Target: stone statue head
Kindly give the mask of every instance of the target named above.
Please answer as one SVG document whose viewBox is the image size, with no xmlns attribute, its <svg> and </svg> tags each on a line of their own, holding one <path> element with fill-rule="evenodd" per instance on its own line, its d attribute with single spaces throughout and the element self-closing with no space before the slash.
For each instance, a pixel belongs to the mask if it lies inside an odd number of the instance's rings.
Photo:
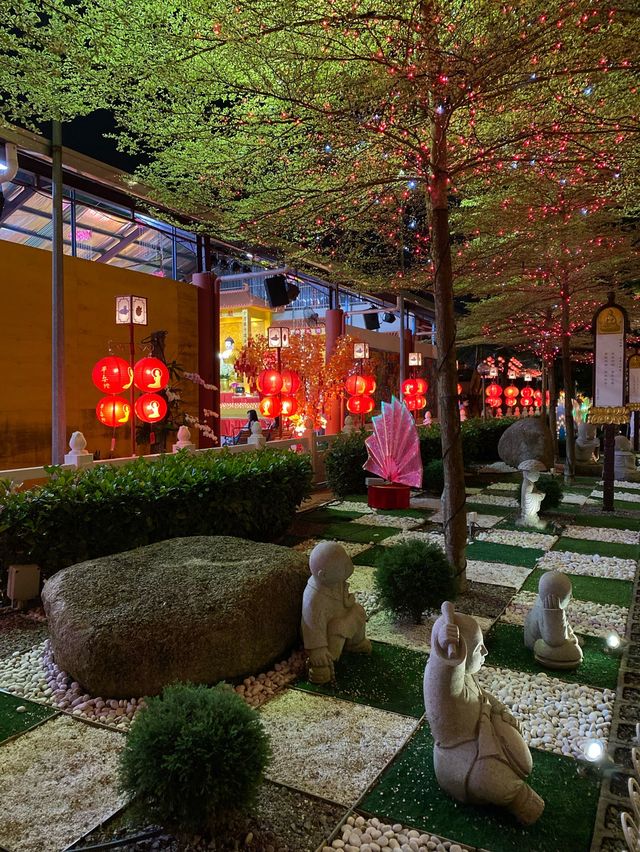
<svg viewBox="0 0 640 852">
<path fill-rule="evenodd" d="M 474 674 L 478 672 L 483 664 L 488 652 L 484 644 L 483 634 L 479 625 L 473 617 L 460 613 L 456 612 L 454 618 L 455 622 L 459 629 L 461 637 L 464 641 L 466 648 L 466 655 L 465 672 L 468 674 Z"/>
<path fill-rule="evenodd" d="M 80 453 L 86 449 L 87 443 L 86 439 L 82 432 L 78 431 L 74 431 L 71 436 L 69 443 L 69 447 L 73 452 Z"/>
<path fill-rule="evenodd" d="M 260 421 L 252 421 L 251 423 L 250 430 L 252 435 L 262 435 L 262 427 Z"/>
<path fill-rule="evenodd" d="M 548 571 L 544 573 L 539 582 L 538 594 L 541 600 L 552 596 L 558 599 L 560 609 L 566 609 L 571 599 L 572 593 L 572 585 L 570 580 L 565 574 L 555 571 Z"/>
<path fill-rule="evenodd" d="M 189 429 L 186 425 L 181 425 L 178 429 L 177 436 L 178 442 L 186 443 L 190 442 L 191 434 Z"/>
<path fill-rule="evenodd" d="M 333 541 L 324 541 L 317 544 L 313 549 L 309 558 L 309 565 L 311 573 L 321 584 L 329 586 L 337 585 L 350 577 L 354 569 L 353 562 L 342 545 Z"/>
</svg>

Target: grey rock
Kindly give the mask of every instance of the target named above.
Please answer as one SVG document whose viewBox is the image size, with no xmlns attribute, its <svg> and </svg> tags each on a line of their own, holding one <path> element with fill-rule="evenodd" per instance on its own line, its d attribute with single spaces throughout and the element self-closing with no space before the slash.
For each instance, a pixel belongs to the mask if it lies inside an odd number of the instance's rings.
<svg viewBox="0 0 640 852">
<path fill-rule="evenodd" d="M 44 585 L 43 600 L 49 622 L 50 638 L 56 663 L 94 695 L 127 697 L 157 694 L 166 685 L 176 681 L 213 684 L 219 681 L 256 673 L 284 655 L 297 642 L 303 593 L 309 574 L 307 557 L 288 548 L 222 536 L 179 538 L 73 565 L 59 572 Z"/>
<path fill-rule="evenodd" d="M 523 418 L 508 427 L 501 437 L 498 446 L 498 453 L 502 461 L 517 469 L 521 463 L 527 460 L 535 460 L 541 462 L 549 470 L 553 464 L 553 446 L 551 433 L 547 425 L 539 417 Z"/>
</svg>

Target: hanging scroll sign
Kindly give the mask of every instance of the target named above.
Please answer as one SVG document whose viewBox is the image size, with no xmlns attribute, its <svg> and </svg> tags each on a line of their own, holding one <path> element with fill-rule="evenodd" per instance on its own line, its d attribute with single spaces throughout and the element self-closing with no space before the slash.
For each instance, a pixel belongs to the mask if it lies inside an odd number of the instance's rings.
<svg viewBox="0 0 640 852">
<path fill-rule="evenodd" d="M 621 309 L 613 305 L 608 305 L 601 308 L 595 319 L 595 408 L 617 408 L 625 405 L 625 377 L 624 373 L 625 359 L 625 318 Z"/>
</svg>

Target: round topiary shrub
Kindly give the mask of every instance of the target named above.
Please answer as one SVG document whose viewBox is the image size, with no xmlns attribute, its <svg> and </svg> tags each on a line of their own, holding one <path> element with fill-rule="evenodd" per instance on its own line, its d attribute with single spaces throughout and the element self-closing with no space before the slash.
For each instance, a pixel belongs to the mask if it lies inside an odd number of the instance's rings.
<svg viewBox="0 0 640 852">
<path fill-rule="evenodd" d="M 417 540 L 411 540 L 406 542 L 386 548 L 375 570 L 374 578 L 375 588 L 383 607 L 398 613 L 411 615 L 417 624 L 421 623 L 422 613 L 427 609 L 437 609 L 446 600 L 453 600 L 456 594 L 454 580 L 445 555 L 441 548 L 434 544 Z"/>
<path fill-rule="evenodd" d="M 555 477 L 546 476 L 539 479 L 535 487 L 541 492 L 545 494 L 544 500 L 542 501 L 540 511 L 547 511 L 556 508 L 560 505 L 564 490 L 563 486 L 559 479 Z"/>
<path fill-rule="evenodd" d="M 444 488 L 444 467 L 442 459 L 434 459 L 423 466 L 423 488 L 430 493 L 440 495 Z"/>
<path fill-rule="evenodd" d="M 211 828 L 220 815 L 241 808 L 250 802 L 261 780 L 270 755 L 269 742 L 258 715 L 231 689 L 223 685 L 215 687 L 176 684 L 166 688 L 160 696 L 148 699 L 148 706 L 137 715 L 120 760 L 120 783 L 124 791 L 137 797 L 146 814 L 168 828 L 181 831 L 202 832 Z"/>
</svg>

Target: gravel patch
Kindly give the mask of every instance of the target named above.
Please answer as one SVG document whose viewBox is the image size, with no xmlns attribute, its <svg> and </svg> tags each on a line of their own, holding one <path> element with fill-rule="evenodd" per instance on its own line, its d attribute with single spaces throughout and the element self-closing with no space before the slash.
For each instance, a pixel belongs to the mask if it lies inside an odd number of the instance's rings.
<svg viewBox="0 0 640 852">
<path fill-rule="evenodd" d="M 402 617 L 386 611 L 380 611 L 373 615 L 367 623 L 367 637 L 372 639 L 396 646 L 424 652 L 430 651 L 430 642 L 432 627 L 440 613 L 436 612 L 425 613 L 421 624 L 416 624 L 410 617 Z M 488 631 L 493 623 L 493 619 L 474 615 L 483 632 Z"/>
<path fill-rule="evenodd" d="M 609 604 L 604 604 L 573 599 L 570 603 L 568 611 L 568 619 L 571 626 L 577 633 L 602 637 L 606 637 L 611 631 L 615 631 L 621 636 L 625 635 L 628 612 L 627 608 Z M 535 592 L 520 591 L 511 601 L 501 620 L 506 623 L 523 625 L 526 617 L 535 603 L 537 596 Z"/>
<path fill-rule="evenodd" d="M 489 532 L 483 532 L 478 534 L 476 538 L 481 541 L 487 541 L 502 544 L 542 550 L 549 550 L 559 538 L 554 535 L 542 534 L 530 532 L 505 530 L 506 529 L 497 529 Z"/>
<path fill-rule="evenodd" d="M 266 774 L 272 780 L 350 807 L 402 746 L 418 724 L 418 720 L 366 706 L 295 690 L 288 690 L 264 706 L 260 713 L 265 729 L 271 738 L 273 757 Z"/>
<path fill-rule="evenodd" d="M 437 545 L 444 550 L 445 544 L 444 534 L 439 532 L 407 531 L 403 532 L 389 537 L 379 543 L 384 546 L 390 546 L 398 544 L 403 544 L 409 541 L 418 540 Z"/>
<path fill-rule="evenodd" d="M 496 482 L 488 486 L 486 490 L 489 492 L 505 492 L 509 494 L 515 495 L 519 492 L 520 488 L 519 484 L 515 482 Z"/>
<path fill-rule="evenodd" d="M 478 504 L 495 505 L 513 508 L 519 508 L 519 501 L 512 497 L 508 497 L 496 494 L 489 494 L 486 493 L 477 495 L 473 499 L 473 503 Z"/>
<path fill-rule="evenodd" d="M 8 609 L 0 612 L 0 661 L 17 652 L 22 653 L 43 642 L 48 636 L 48 630 L 45 619 L 36 619 Z"/>
<path fill-rule="evenodd" d="M 561 500 L 561 504 L 569 504 L 581 506 L 586 503 L 589 495 L 584 494 L 572 493 L 563 493 Z"/>
<path fill-rule="evenodd" d="M 435 835 L 404 827 L 401 823 L 389 824 L 374 817 L 369 819 L 356 815 L 350 815 L 344 823 L 339 837 L 334 840 L 331 845 L 323 847 L 322 852 L 333 852 L 337 849 L 353 852 L 353 850 L 363 849 L 367 852 L 371 852 L 383 849 L 398 849 L 404 852 L 460 852 L 473 852 L 472 847 L 446 840 Z"/>
<path fill-rule="evenodd" d="M 332 510 L 348 512 L 356 512 L 364 514 L 373 514 L 374 510 L 365 502 L 349 501 L 336 501 L 326 504 L 327 508 L 331 508 Z"/>
<path fill-rule="evenodd" d="M 391 515 L 379 514 L 373 514 L 352 520 L 351 523 L 369 526 L 395 527 L 405 530 L 410 530 L 422 526 L 424 519 Z"/>
<path fill-rule="evenodd" d="M 636 564 L 635 560 L 601 556 L 594 554 L 582 554 L 565 551 L 549 551 L 537 560 L 536 567 L 545 570 L 555 570 L 573 574 L 633 581 L 636 571 Z"/>
<path fill-rule="evenodd" d="M 640 482 L 634 482 L 622 480 L 614 480 L 614 488 L 628 489 L 633 490 L 640 490 Z M 603 485 L 602 481 L 600 481 L 599 485 Z"/>
<path fill-rule="evenodd" d="M 518 566 L 512 566 L 507 564 L 491 562 L 486 562 L 478 560 L 467 560 L 466 574 L 468 579 L 480 583 L 512 587 L 516 589 L 520 589 L 532 569 Z"/>
<path fill-rule="evenodd" d="M 118 733 L 90 726 L 66 716 L 59 716 L 3 745 L 0 750 L 0 800 L 4 804 L 0 814 L 0 845 L 22 852 L 57 852 L 76 840 L 124 804 L 125 799 L 117 790 L 117 773 L 118 757 L 125 744 L 125 738 Z"/>
<path fill-rule="evenodd" d="M 518 473 L 517 469 L 512 467 L 501 461 L 497 461 L 488 465 L 484 465 L 478 468 L 478 472 L 483 473 Z"/>
<path fill-rule="evenodd" d="M 440 498 L 430 497 L 412 497 L 410 500 L 410 507 L 413 508 L 421 509 L 440 510 L 441 502 Z"/>
<path fill-rule="evenodd" d="M 625 502 L 636 503 L 640 502 L 640 493 L 633 493 L 622 491 L 616 491 L 613 499 Z M 597 489 L 590 493 L 590 498 L 597 499 L 603 499 L 603 492 L 604 491 Z"/>
<path fill-rule="evenodd" d="M 476 514 L 475 524 L 477 528 L 482 528 L 493 527 L 505 519 L 501 516 L 474 513 Z M 431 523 L 435 523 L 442 524 L 444 521 L 444 517 L 442 513 L 438 512 L 429 519 Z M 469 522 L 469 513 L 467 513 L 467 523 Z"/>
<path fill-rule="evenodd" d="M 375 568 L 368 566 L 355 566 L 354 572 L 349 581 L 349 590 L 355 595 L 357 602 L 361 604 L 364 608 L 368 618 L 380 610 L 381 606 L 378 596 L 375 591 L 374 584 L 374 574 Z"/>
<path fill-rule="evenodd" d="M 610 543 L 619 543 L 632 545 L 636 545 L 640 544 L 640 532 L 636 531 L 611 528 L 592 527 L 584 526 L 570 525 L 562 532 L 565 537 L 587 540 L 600 541 Z"/>
<path fill-rule="evenodd" d="M 506 669 L 485 667 L 476 676 L 481 686 L 491 693 L 509 708 L 521 725 L 523 737 L 530 746 L 543 750 L 579 758 L 584 758 L 583 746 L 588 739 L 599 738 L 606 744 L 609 734 L 615 692 L 607 689 L 601 690 L 586 686 L 566 683 L 543 674 L 527 674 Z"/>
<path fill-rule="evenodd" d="M 337 540 L 337 543 L 343 547 L 350 557 L 354 557 L 370 548 L 371 544 L 352 542 Z M 319 542 L 323 541 L 323 539 L 310 538 L 295 545 L 292 549 L 308 555 Z"/>
</svg>

